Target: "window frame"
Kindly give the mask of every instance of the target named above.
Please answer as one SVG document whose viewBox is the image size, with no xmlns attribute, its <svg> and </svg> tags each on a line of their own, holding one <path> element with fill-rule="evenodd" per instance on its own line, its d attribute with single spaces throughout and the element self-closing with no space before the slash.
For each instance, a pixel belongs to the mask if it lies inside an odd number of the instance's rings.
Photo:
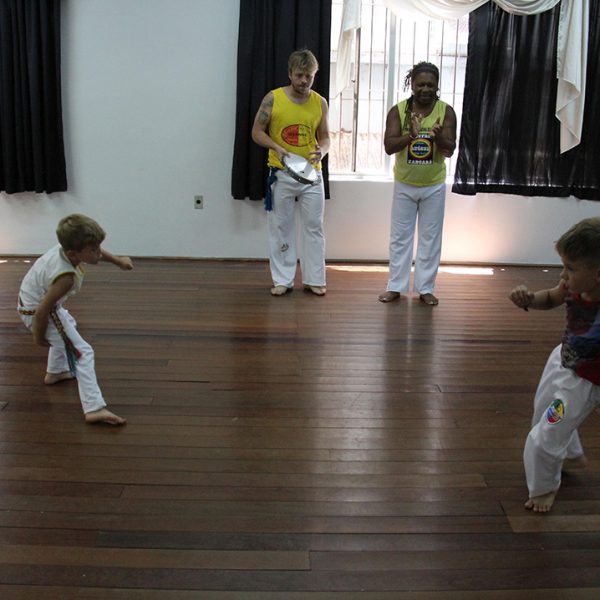
<svg viewBox="0 0 600 600">
<path fill-rule="evenodd" d="M 460 19 L 449 21 L 422 21 L 402 20 L 386 7 L 382 0 L 362 0 L 361 27 L 355 32 L 350 84 L 336 97 L 330 97 L 334 92 L 339 34 L 344 0 L 333 0 L 332 9 L 331 71 L 332 75 L 329 104 L 331 143 L 329 165 L 330 178 L 343 179 L 391 180 L 394 156 L 388 156 L 383 149 L 383 134 L 385 127 L 385 120 L 390 109 L 407 95 L 400 87 L 405 73 L 412 65 L 425 59 L 440 67 L 440 97 L 454 108 L 457 115 L 457 134 L 460 130 L 460 120 L 464 90 L 464 75 L 466 68 L 468 29 L 468 15 Z M 383 88 L 378 89 L 382 97 L 375 101 L 371 100 L 373 68 L 373 37 L 380 34 L 374 28 L 376 10 L 385 12 L 384 20 L 379 15 L 380 27 L 383 20 L 385 31 L 385 42 L 383 48 L 383 61 L 378 63 L 383 71 Z M 379 119 L 378 140 L 379 166 L 368 168 L 369 157 L 373 152 L 371 147 L 373 132 L 369 124 L 365 133 L 361 131 L 360 119 L 365 117 L 363 112 L 367 106 L 367 122 L 371 117 L 371 113 L 376 103 L 381 104 Z M 363 167 L 358 158 L 361 136 L 366 136 L 367 169 Z M 425 27 L 427 31 L 426 51 L 416 49 L 416 42 Z M 412 29 L 412 43 L 412 51 L 406 52 L 403 45 L 407 27 Z M 456 158 L 452 157 L 447 164 L 449 178 L 453 178 Z M 360 96 L 365 94 L 364 65 L 369 69 L 367 87 L 367 99 Z M 341 160 L 342 147 L 346 154 L 350 135 L 350 159 Z M 432 28 L 441 29 L 441 34 L 432 34 Z M 348 118 L 348 106 L 352 106 L 352 115 Z M 353 123 L 349 129 L 344 129 L 344 123 Z M 370 44 L 369 48 L 364 48 L 363 40 Z M 449 88 L 444 84 L 451 78 Z M 405 59 L 410 56 L 410 65 Z M 462 79 L 462 89 L 458 89 Z M 454 37 L 448 42 L 448 36 Z"/>
</svg>

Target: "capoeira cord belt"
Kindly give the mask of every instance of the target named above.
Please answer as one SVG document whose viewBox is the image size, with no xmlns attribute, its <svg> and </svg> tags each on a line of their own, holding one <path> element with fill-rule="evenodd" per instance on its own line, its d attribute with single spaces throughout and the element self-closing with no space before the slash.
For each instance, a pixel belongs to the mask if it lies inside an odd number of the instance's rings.
<svg viewBox="0 0 600 600">
<path fill-rule="evenodd" d="M 76 376 L 76 362 L 81 357 L 81 353 L 75 346 L 65 332 L 64 327 L 55 308 L 50 313 L 50 317 L 54 324 L 65 345 L 66 354 L 70 373 L 74 376 Z M 19 298 L 19 313 L 26 315 L 35 315 L 35 310 L 29 310 L 22 307 Z"/>
<path fill-rule="evenodd" d="M 70 372 L 74 376 L 76 376 L 76 361 L 81 357 L 81 353 L 75 346 L 66 333 L 63 325 L 57 313 L 56 308 L 50 312 L 50 316 L 56 328 L 64 343 Z"/>
</svg>

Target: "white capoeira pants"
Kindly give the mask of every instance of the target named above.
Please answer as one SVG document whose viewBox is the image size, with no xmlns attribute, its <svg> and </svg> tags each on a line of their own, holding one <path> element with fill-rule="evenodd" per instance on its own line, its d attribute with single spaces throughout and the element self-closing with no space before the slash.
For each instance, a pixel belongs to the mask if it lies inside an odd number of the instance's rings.
<svg viewBox="0 0 600 600">
<path fill-rule="evenodd" d="M 433 293 L 441 255 L 442 235 L 445 204 L 446 183 L 431 186 L 419 187 L 402 183 L 396 181 L 394 185 L 389 252 L 389 276 L 387 290 L 406 294 L 409 289 L 409 280 L 412 263 L 415 230 L 418 214 L 418 238 L 413 286 L 414 291 L 420 294 Z"/>
<path fill-rule="evenodd" d="M 558 490 L 561 480 L 561 470 L 564 459 L 581 457 L 584 453 L 577 430 L 579 426 L 596 407 L 600 406 L 600 387 L 587 380 L 580 377 L 572 370 L 561 365 L 560 344 L 553 351 L 549 357 L 537 388 L 534 404 L 534 413 L 532 421 L 532 428 L 527 438 L 524 451 L 524 465 L 530 497 L 535 497 Z"/>
<path fill-rule="evenodd" d="M 81 336 L 77 330 L 75 320 L 65 308 L 61 307 L 56 311 L 67 336 L 81 354 L 76 363 L 76 376 L 80 398 L 84 414 L 101 409 L 106 406 L 96 378 L 95 369 L 94 353 L 93 349 Z M 46 339 L 51 345 L 48 352 L 47 372 L 53 374 L 63 373 L 69 371 L 69 366 L 64 342 L 52 320 L 49 319 L 46 334 Z M 19 314 L 27 329 L 31 330 L 33 319 L 32 315 Z"/>
<path fill-rule="evenodd" d="M 296 181 L 284 171 L 279 170 L 276 175 L 277 179 L 272 185 L 272 210 L 267 212 L 270 254 L 270 268 L 274 286 L 293 287 L 299 253 L 303 284 L 313 286 L 325 286 L 326 281 L 325 270 L 325 239 L 323 231 L 324 199 L 324 189 L 322 181 L 315 185 L 304 184 Z M 301 245 L 300 252 L 297 251 L 295 218 L 296 198 L 301 215 Z"/>
</svg>

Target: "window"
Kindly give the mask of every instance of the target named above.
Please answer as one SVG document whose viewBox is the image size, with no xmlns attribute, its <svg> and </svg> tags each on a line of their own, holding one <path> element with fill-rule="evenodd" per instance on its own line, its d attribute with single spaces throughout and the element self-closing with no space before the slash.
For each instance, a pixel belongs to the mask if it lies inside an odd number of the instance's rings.
<svg viewBox="0 0 600 600">
<path fill-rule="evenodd" d="M 405 74 L 415 63 L 426 60 L 435 64 L 440 70 L 440 84 L 441 98 L 453 107 L 457 115 L 459 132 L 462 107 L 468 36 L 468 15 L 456 21 L 422 21 L 417 23 L 400 19 L 387 10 L 382 0 L 362 0 L 361 27 L 356 34 L 354 49 L 355 58 L 351 68 L 351 83 L 336 97 L 331 97 L 329 102 L 330 112 L 331 149 L 329 155 L 329 168 L 331 174 L 352 174 L 366 176 L 390 176 L 393 159 L 385 154 L 383 143 L 386 116 L 392 106 L 411 93 L 403 90 Z M 331 96 L 334 92 L 338 44 L 342 18 L 343 0 L 332 0 Z M 454 172 L 454 158 L 449 161 L 449 174 Z"/>
</svg>

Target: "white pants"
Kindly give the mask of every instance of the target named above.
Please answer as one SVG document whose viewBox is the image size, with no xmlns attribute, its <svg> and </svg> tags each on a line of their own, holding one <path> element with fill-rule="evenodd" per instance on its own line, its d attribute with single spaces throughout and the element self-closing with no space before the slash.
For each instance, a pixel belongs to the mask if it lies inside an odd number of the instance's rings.
<svg viewBox="0 0 600 600">
<path fill-rule="evenodd" d="M 277 171 L 277 179 L 272 186 L 272 195 L 273 209 L 267 213 L 270 253 L 270 267 L 274 286 L 293 287 L 298 257 L 296 242 L 295 216 L 296 200 L 301 214 L 301 241 L 300 262 L 303 284 L 314 286 L 325 286 L 325 240 L 323 230 L 324 198 L 324 189 L 322 181 L 315 185 L 304 184 L 297 181 L 283 171 Z"/>
<path fill-rule="evenodd" d="M 414 291 L 420 294 L 433 293 L 441 255 L 442 234 L 445 204 L 446 183 L 431 186 L 419 187 L 401 183 L 396 181 L 394 186 L 389 251 L 389 276 L 387 290 L 406 294 L 409 289 L 409 279 L 412 263 L 415 228 L 418 214 L 418 239 L 413 287 Z"/>
<path fill-rule="evenodd" d="M 560 485 L 563 459 L 581 457 L 584 452 L 576 429 L 600 403 L 600 387 L 580 377 L 572 370 L 561 366 L 560 344 L 553 351 L 549 357 L 539 383 L 534 402 L 534 413 L 532 421 L 532 428 L 527 438 L 524 451 L 524 464 L 530 498 L 558 490 Z"/>
<path fill-rule="evenodd" d="M 76 361 L 76 375 L 80 398 L 84 414 L 101 409 L 106 405 L 97 382 L 95 371 L 94 352 L 92 348 L 81 336 L 76 328 L 76 321 L 66 309 L 61 307 L 56 310 L 67 336 L 81 354 L 80 358 Z M 49 320 L 45 336 L 50 345 L 47 363 L 47 372 L 53 374 L 63 373 L 69 371 L 69 366 L 64 342 L 52 320 Z M 31 330 L 33 316 L 20 314 L 22 320 L 27 328 Z"/>
</svg>

